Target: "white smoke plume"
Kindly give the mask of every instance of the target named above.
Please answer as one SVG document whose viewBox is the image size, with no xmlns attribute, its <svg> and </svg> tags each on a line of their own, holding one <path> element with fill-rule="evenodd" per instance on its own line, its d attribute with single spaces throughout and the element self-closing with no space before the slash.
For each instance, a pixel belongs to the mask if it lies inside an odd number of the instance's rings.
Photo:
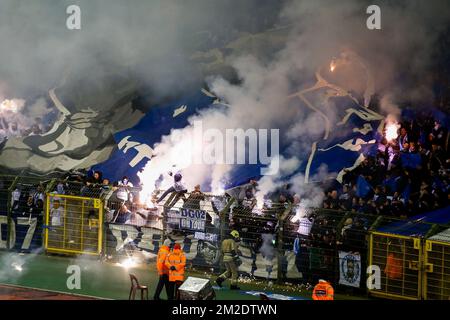
<svg viewBox="0 0 450 320">
<path fill-rule="evenodd" d="M 259 250 L 263 256 L 265 261 L 266 261 L 266 267 L 269 271 L 270 270 L 274 267 L 273 266 L 276 256 L 275 246 L 274 245 L 275 235 L 271 234 L 262 234 L 261 236 L 262 240 L 262 244 Z M 270 271 L 268 274 L 268 278 L 270 278 Z"/>
<path fill-rule="evenodd" d="M 156 155 L 139 176 L 147 191 L 152 192 L 156 179 L 170 171 L 181 170 L 189 187 L 199 183 L 209 183 L 213 191 L 220 191 L 233 165 L 191 165 L 186 160 L 198 150 L 192 150 L 186 139 L 192 134 L 194 120 L 201 120 L 205 129 L 266 128 L 283 129 L 280 138 L 289 151 L 284 158 L 304 162 L 316 136 L 326 136 L 331 129 L 323 126 L 323 119 L 316 114 L 306 115 L 297 108 L 295 94 L 316 82 L 311 77 L 317 70 L 328 74 L 328 80 L 342 88 L 342 92 L 329 92 L 337 95 L 352 89 L 366 107 L 375 88 L 382 96 L 399 92 L 408 92 L 409 97 L 421 96 L 428 84 L 423 75 L 430 65 L 436 39 L 449 20 L 448 1 L 378 1 L 382 11 L 382 30 L 368 30 L 366 26 L 366 8 L 372 1 L 345 0 L 341 1 L 278 1 L 271 3 L 252 0 L 242 2 L 198 0 L 186 2 L 171 0 L 136 0 L 126 4 L 119 0 L 77 1 L 82 13 L 81 30 L 71 31 L 66 28 L 66 8 L 74 1 L 49 1 L 3 0 L 0 5 L 0 41 L 5 47 L 0 53 L 0 84 L 6 82 L 4 96 L 9 97 L 20 97 L 31 104 L 39 98 L 47 95 L 49 89 L 59 85 L 67 74 L 76 74 L 94 92 L 104 84 L 100 79 L 109 77 L 108 70 L 128 70 L 133 77 L 152 89 L 154 96 L 166 96 L 197 87 L 204 81 L 204 76 L 191 57 L 199 52 L 214 49 L 221 63 L 233 69 L 233 77 L 212 72 L 207 82 L 211 91 L 228 104 L 227 110 L 213 106 L 190 120 L 191 125 L 184 129 L 174 130 L 154 147 Z M 286 38 L 257 36 L 281 27 L 289 30 Z M 249 44 L 246 49 L 233 51 L 239 44 L 227 45 L 243 35 L 248 36 Z M 331 124 L 336 119 L 333 110 L 327 109 L 327 115 Z M 333 59 L 337 63 L 331 75 L 328 67 Z M 327 108 L 326 100 L 313 102 Z M 162 186 L 169 186 L 171 181 L 166 179 Z M 278 182 L 272 181 L 272 188 L 276 187 Z M 42 111 L 42 105 L 34 107 Z M 374 74 L 370 78 L 367 70 Z M 355 52 L 346 55 L 341 52 Z M 355 57 L 361 57 L 348 64 Z"/>
<path fill-rule="evenodd" d="M 383 28 L 379 31 L 368 30 L 365 24 L 367 16 L 364 12 L 370 2 L 362 1 L 291 1 L 282 9 L 279 21 L 290 26 L 291 30 L 283 49 L 272 55 L 270 59 L 259 59 L 257 53 L 235 57 L 230 62 L 237 74 L 240 84 L 232 83 L 220 77 L 213 77 L 208 82 L 210 90 L 229 105 L 227 110 L 212 107 L 195 118 L 202 121 L 205 129 L 212 128 L 220 130 L 239 128 L 281 128 L 286 131 L 280 138 L 289 145 L 290 154 L 280 158 L 281 170 L 277 177 L 265 176 L 259 182 L 260 193 L 256 196 L 261 200 L 262 195 L 281 186 L 292 171 L 283 172 L 283 166 L 304 161 L 314 139 L 324 134 L 323 119 L 316 114 L 306 116 L 293 106 L 289 98 L 310 80 L 309 75 L 317 71 L 328 72 L 330 61 L 336 61 L 334 74 L 329 75 L 329 81 L 339 86 L 345 92 L 351 90 L 362 96 L 360 103 L 367 107 L 375 91 L 382 94 L 382 112 L 398 115 L 399 110 L 394 101 L 393 94 L 406 89 L 423 92 L 423 85 L 418 86 L 410 79 L 418 79 L 430 65 L 434 43 L 439 32 L 448 22 L 447 4 L 443 1 L 430 4 L 418 1 L 400 1 L 396 3 L 384 1 L 380 4 L 383 18 Z M 162 138 L 162 145 L 157 145 L 157 157 L 148 163 L 144 172 L 160 172 L 161 167 L 169 167 L 174 161 L 166 155 L 168 150 L 180 149 L 192 129 L 192 125 L 178 132 L 181 140 L 174 141 L 168 137 Z M 211 176 L 215 176 L 213 190 L 218 188 L 217 178 L 226 175 L 233 166 L 199 166 L 193 171 L 187 166 L 185 176 L 198 183 L 210 180 Z M 322 196 L 319 189 L 312 197 L 303 191 L 308 188 L 297 175 L 296 179 L 290 179 L 310 202 L 317 203 Z M 336 116 L 333 110 L 327 109 L 327 115 L 332 124 Z M 314 102 L 327 108 L 327 99 Z M 399 74 L 408 76 L 409 81 L 399 81 Z M 420 23 L 421 29 L 415 28 Z"/>
<path fill-rule="evenodd" d="M 0 4 L 0 40 L 2 47 L 0 54 L 0 83 L 6 82 L 7 96 L 21 97 L 28 101 L 40 96 L 61 83 L 66 76 L 76 74 L 88 85 L 92 85 L 96 89 L 101 88 L 111 70 L 126 69 L 147 86 L 151 87 L 153 95 L 163 95 L 173 94 L 194 83 L 199 84 L 203 80 L 190 60 L 191 55 L 198 50 L 207 50 L 211 47 L 221 46 L 231 35 L 274 20 L 270 15 L 273 10 L 279 10 L 280 4 L 262 4 L 256 0 L 249 0 L 244 3 L 224 1 L 194 0 L 189 2 L 174 0 L 136 0 L 126 3 L 120 0 L 62 0 L 57 2 L 50 0 L 29 1 L 25 0 L 3 0 Z M 66 21 L 69 16 L 65 10 L 71 5 L 78 5 L 81 11 L 81 30 L 69 30 L 66 25 Z M 247 18 L 250 11 L 266 17 L 263 21 L 257 21 Z"/>
<path fill-rule="evenodd" d="M 27 108 L 26 112 L 26 116 L 27 116 L 32 119 L 41 118 L 41 119 L 53 110 L 53 108 L 49 106 L 46 100 L 46 99 L 42 98 L 39 98 L 30 105 Z"/>
<path fill-rule="evenodd" d="M 27 268 L 32 262 L 36 256 L 42 253 L 43 249 L 41 248 L 34 250 L 28 254 L 21 254 L 17 252 L 7 252 L 3 253 L 0 257 L 0 282 L 12 283 L 16 283 L 19 281 L 23 274 L 27 272 Z"/>
</svg>

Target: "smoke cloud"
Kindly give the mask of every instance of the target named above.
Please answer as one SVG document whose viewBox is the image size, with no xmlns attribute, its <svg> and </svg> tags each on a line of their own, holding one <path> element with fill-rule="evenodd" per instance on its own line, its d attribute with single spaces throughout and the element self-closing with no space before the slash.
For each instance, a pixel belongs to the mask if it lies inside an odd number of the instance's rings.
<svg viewBox="0 0 450 320">
<path fill-rule="evenodd" d="M 281 128 L 281 143 L 288 151 L 280 160 L 282 180 L 293 180 L 299 191 L 306 189 L 300 177 L 291 177 L 290 165 L 304 163 L 316 137 L 327 137 L 338 116 L 329 108 L 327 96 L 313 102 L 326 110 L 330 127 L 324 126 L 323 117 L 316 113 L 305 114 L 297 107 L 305 89 L 321 81 L 313 75 L 317 72 L 337 87 L 326 94 L 335 95 L 351 91 L 358 102 L 367 107 L 374 92 L 379 94 L 387 113 L 405 91 L 410 100 L 420 99 L 431 94 L 428 70 L 432 66 L 436 39 L 449 22 L 448 1 L 378 1 L 382 14 L 382 30 L 368 30 L 366 26 L 366 9 L 373 1 L 275 1 L 271 3 L 254 0 L 241 2 L 197 0 L 188 2 L 160 0 L 123 2 L 119 1 L 39 1 L 7 0 L 0 3 L 0 40 L 2 44 L 0 72 L 1 94 L 6 98 L 17 97 L 33 104 L 68 78 L 82 80 L 92 94 L 101 89 L 113 70 L 136 81 L 140 87 L 148 87 L 155 96 L 169 96 L 207 83 L 209 90 L 228 105 L 225 109 L 215 105 L 191 118 L 188 128 L 173 131 L 153 147 L 157 156 L 149 162 L 140 177 L 142 182 L 152 186 L 161 174 L 176 168 L 184 172 L 184 178 L 191 187 L 198 183 L 209 183 L 212 190 L 221 190 L 233 165 L 190 165 L 183 161 L 186 155 L 197 152 L 188 147 L 185 137 L 193 136 L 193 121 L 201 121 L 205 130 Z M 81 30 L 71 31 L 66 28 L 66 6 L 78 3 L 82 13 Z M 274 189 L 281 181 L 268 177 L 264 189 Z M 26 109 L 38 114 L 47 109 L 43 103 Z M 327 68 L 334 58 L 337 64 L 335 73 L 331 74 Z"/>
<path fill-rule="evenodd" d="M 229 105 L 225 110 L 212 108 L 194 119 L 202 121 L 205 128 L 215 128 L 222 131 L 226 128 L 284 128 L 281 138 L 289 147 L 287 156 L 278 158 L 282 169 L 277 177 L 265 176 L 260 181 L 258 198 L 289 180 L 296 190 L 306 196 L 305 190 L 312 191 L 313 196 L 307 196 L 307 200 L 317 204 L 323 195 L 321 191 L 305 185 L 301 176 L 289 177 L 293 171 L 289 164 L 297 165 L 304 161 L 313 141 L 325 133 L 322 117 L 317 113 L 305 115 L 296 108 L 294 98 L 303 86 L 311 82 L 311 75 L 319 71 L 327 76 L 326 81 L 337 86 L 337 94 L 352 92 L 362 106 L 368 107 L 374 93 L 381 94 L 381 111 L 386 114 L 399 115 L 399 108 L 396 103 L 399 98 L 399 92 L 408 92 L 408 98 L 423 97 L 427 83 L 423 77 L 432 64 L 433 46 L 440 32 L 448 23 L 449 15 L 445 1 L 438 1 L 432 4 L 419 1 L 381 1 L 382 21 L 382 30 L 367 30 L 365 10 L 370 3 L 366 1 L 293 1 L 287 3 L 279 13 L 279 23 L 289 26 L 290 32 L 286 39 L 284 47 L 267 59 L 270 54 L 246 54 L 229 60 L 239 79 L 238 84 L 219 76 L 210 78 L 208 82 L 210 90 Z M 226 175 L 230 167 L 219 166 L 189 173 L 200 182 L 211 173 L 216 177 Z M 325 98 L 313 102 L 326 108 L 327 116 L 331 123 L 335 123 L 337 117 Z M 324 71 L 332 59 L 338 67 L 333 75 Z M 188 136 L 191 126 L 182 130 L 178 137 Z M 158 153 L 159 162 L 171 162 L 163 154 Z M 156 161 L 148 162 L 148 170 L 157 168 Z M 172 150 L 177 144 L 172 142 L 163 146 Z M 163 144 L 171 139 L 164 137 Z M 156 149 L 164 149 L 161 144 Z M 212 190 L 217 189 L 217 185 L 213 185 Z M 183 139 L 177 142 L 182 144 Z"/>
<path fill-rule="evenodd" d="M 34 250 L 29 254 L 24 255 L 16 252 L 8 252 L 1 255 L 0 260 L 0 281 L 10 283 L 15 283 L 19 281 L 21 277 L 23 272 L 27 272 L 28 265 L 33 261 L 36 256 L 42 253 L 43 249 L 39 248 L 39 249 Z"/>
</svg>

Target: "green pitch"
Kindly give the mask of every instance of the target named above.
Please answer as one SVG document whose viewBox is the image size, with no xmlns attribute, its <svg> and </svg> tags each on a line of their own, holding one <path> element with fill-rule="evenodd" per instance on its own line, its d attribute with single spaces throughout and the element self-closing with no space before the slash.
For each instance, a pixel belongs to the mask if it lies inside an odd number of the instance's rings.
<svg viewBox="0 0 450 320">
<path fill-rule="evenodd" d="M 114 263 L 103 262 L 95 258 L 81 258 L 26 254 L 22 255 L 8 252 L 0 252 L 0 283 L 77 294 L 109 299 L 128 299 L 130 287 L 129 273 L 135 274 L 138 278 L 140 283 L 149 287 L 149 298 L 152 298 L 158 279 L 156 269 L 154 264 L 127 269 Z M 269 285 L 268 281 L 251 281 L 239 284 L 241 291 L 256 291 L 276 293 L 287 296 L 298 297 L 302 299 L 310 299 L 311 291 L 298 286 L 286 285 Z M 217 300 L 257 300 L 260 298 L 237 291 L 228 290 L 228 282 L 224 282 L 224 289 L 216 290 Z M 71 274 L 66 273 L 69 265 L 79 265 L 81 272 L 81 288 L 70 290 L 67 286 L 67 280 Z M 203 272 L 187 272 L 187 276 L 191 275 L 199 277 L 215 279 L 215 277 Z M 336 295 L 336 299 L 362 299 L 357 297 Z M 164 290 L 160 298 L 166 299 Z"/>
</svg>

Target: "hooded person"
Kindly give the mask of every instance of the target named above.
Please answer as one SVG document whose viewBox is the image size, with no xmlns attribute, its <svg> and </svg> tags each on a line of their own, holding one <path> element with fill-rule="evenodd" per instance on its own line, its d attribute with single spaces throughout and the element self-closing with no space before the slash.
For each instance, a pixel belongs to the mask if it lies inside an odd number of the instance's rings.
<svg viewBox="0 0 450 320">
<path fill-rule="evenodd" d="M 160 295 L 164 287 L 166 288 L 166 293 L 169 298 L 169 270 L 166 264 L 167 257 L 170 253 L 171 239 L 165 239 L 161 247 L 158 252 L 157 261 L 157 268 L 159 276 L 159 280 L 154 294 L 154 300 L 160 300 Z"/>
<path fill-rule="evenodd" d="M 117 191 L 116 195 L 118 199 L 122 201 L 124 203 L 128 201 L 133 201 L 132 197 L 131 188 L 133 188 L 133 185 L 129 180 L 127 176 L 124 176 L 121 180 L 117 182 Z"/>
<path fill-rule="evenodd" d="M 187 189 L 182 181 L 182 177 L 181 173 L 176 173 L 174 176 L 174 184 L 170 188 L 165 191 L 157 201 L 157 203 L 161 202 L 169 193 L 176 192 L 179 198 L 182 195 L 187 192 Z M 172 173 L 171 172 L 168 174 L 172 176 Z"/>
<path fill-rule="evenodd" d="M 180 244 L 176 243 L 174 246 L 173 251 L 167 255 L 165 265 L 169 271 L 169 286 L 168 299 L 171 300 L 178 297 L 178 289 L 184 281 L 184 277 L 186 262 L 186 257 L 182 249 Z"/>
</svg>

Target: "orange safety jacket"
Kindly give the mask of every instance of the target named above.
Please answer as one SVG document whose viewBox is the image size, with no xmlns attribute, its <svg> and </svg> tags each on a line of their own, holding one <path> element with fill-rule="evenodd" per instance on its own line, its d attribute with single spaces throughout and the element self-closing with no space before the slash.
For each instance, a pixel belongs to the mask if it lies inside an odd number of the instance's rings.
<svg viewBox="0 0 450 320">
<path fill-rule="evenodd" d="M 334 300 L 334 290 L 330 283 L 328 282 L 320 282 L 314 287 L 312 296 L 313 300 Z"/>
<path fill-rule="evenodd" d="M 402 278 L 403 269 L 402 260 L 395 257 L 394 253 L 390 253 L 387 258 L 385 270 L 386 276 L 390 279 L 398 279 Z"/>
<path fill-rule="evenodd" d="M 167 257 L 170 252 L 170 248 L 166 246 L 163 245 L 159 250 L 158 252 L 157 261 L 157 268 L 159 275 L 169 274 L 169 270 L 166 266 L 165 264 Z"/>
<path fill-rule="evenodd" d="M 166 266 L 169 270 L 169 281 L 171 282 L 180 281 L 184 281 L 184 274 L 186 262 L 186 258 L 184 252 L 183 252 L 179 249 L 175 249 L 170 253 L 168 255 L 165 264 Z M 170 270 L 171 266 L 175 266 L 175 270 Z"/>
</svg>

